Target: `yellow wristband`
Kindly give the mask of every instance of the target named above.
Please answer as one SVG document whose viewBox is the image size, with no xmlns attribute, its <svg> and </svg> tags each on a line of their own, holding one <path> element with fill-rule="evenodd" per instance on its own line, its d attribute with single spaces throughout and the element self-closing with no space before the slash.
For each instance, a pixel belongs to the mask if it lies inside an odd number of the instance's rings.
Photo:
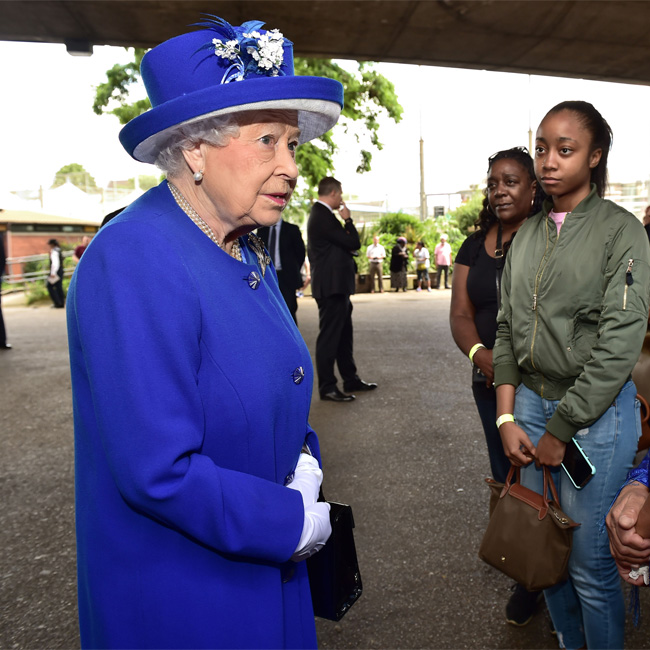
<svg viewBox="0 0 650 650">
<path fill-rule="evenodd" d="M 502 414 L 496 421 L 496 425 L 499 429 L 501 425 L 507 422 L 515 422 L 515 418 L 514 418 L 513 414 Z"/>
<path fill-rule="evenodd" d="M 476 343 L 470 350 L 468 356 L 471 362 L 473 363 L 473 358 L 476 352 L 480 349 L 485 347 L 486 346 L 481 343 Z"/>
</svg>

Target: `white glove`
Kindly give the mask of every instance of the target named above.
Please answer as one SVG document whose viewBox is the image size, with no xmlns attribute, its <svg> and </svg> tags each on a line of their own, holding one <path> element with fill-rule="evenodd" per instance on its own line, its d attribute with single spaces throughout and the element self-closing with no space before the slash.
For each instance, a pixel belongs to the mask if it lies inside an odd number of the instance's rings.
<svg viewBox="0 0 650 650">
<path fill-rule="evenodd" d="M 321 550 L 329 538 L 332 532 L 330 520 L 330 504 L 326 502 L 317 502 L 305 508 L 305 515 L 302 534 L 297 547 L 291 559 L 296 562 L 306 559 L 320 550 Z"/>
<path fill-rule="evenodd" d="M 323 473 L 319 466 L 317 459 L 306 453 L 301 453 L 291 482 L 285 486 L 298 491 L 302 494 L 304 508 L 306 509 L 317 502 L 320 488 L 323 478 Z"/>
</svg>

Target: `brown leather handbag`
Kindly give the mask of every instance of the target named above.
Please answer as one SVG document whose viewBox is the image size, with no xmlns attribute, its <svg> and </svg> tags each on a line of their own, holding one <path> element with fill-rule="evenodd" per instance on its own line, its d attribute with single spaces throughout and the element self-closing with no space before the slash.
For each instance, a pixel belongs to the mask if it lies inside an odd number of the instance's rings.
<svg viewBox="0 0 650 650">
<path fill-rule="evenodd" d="M 503 572 L 530 591 L 548 588 L 567 578 L 568 563 L 571 551 L 573 529 L 579 525 L 573 521 L 561 510 L 555 484 L 548 468 L 543 465 L 544 483 L 544 493 L 540 494 L 521 485 L 520 478 L 520 468 L 511 467 L 504 485 L 489 478 L 485 479 L 491 491 L 490 510 L 490 519 L 479 549 L 478 557 Z M 549 488 L 552 499 L 548 498 Z"/>
</svg>

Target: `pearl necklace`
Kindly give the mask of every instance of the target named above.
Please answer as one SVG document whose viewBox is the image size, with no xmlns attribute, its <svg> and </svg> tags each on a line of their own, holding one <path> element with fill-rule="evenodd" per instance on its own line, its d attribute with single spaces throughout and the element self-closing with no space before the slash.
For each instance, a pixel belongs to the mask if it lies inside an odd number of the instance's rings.
<svg viewBox="0 0 650 650">
<path fill-rule="evenodd" d="M 173 197 L 178 205 L 183 211 L 201 230 L 205 234 L 221 249 L 227 252 L 225 248 L 225 242 L 219 242 L 213 230 L 200 216 L 187 200 L 177 187 L 173 183 L 168 180 L 168 185 Z M 238 240 L 234 240 L 229 255 L 240 262 L 243 261 L 242 256 L 241 247 Z"/>
</svg>

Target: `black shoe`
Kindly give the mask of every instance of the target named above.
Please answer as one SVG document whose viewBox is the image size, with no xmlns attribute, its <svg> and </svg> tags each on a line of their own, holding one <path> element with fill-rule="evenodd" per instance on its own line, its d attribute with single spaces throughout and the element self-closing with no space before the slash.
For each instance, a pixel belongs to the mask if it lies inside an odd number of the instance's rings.
<svg viewBox="0 0 650 650">
<path fill-rule="evenodd" d="M 349 402 L 355 399 L 355 395 L 346 395 L 336 388 L 334 390 L 327 393 L 321 394 L 320 399 L 325 401 L 344 402 Z"/>
<path fill-rule="evenodd" d="M 369 391 L 373 390 L 377 388 L 377 383 L 368 383 L 360 379 L 358 379 L 352 383 L 344 384 L 344 392 L 349 393 L 356 391 Z"/>
<path fill-rule="evenodd" d="M 524 626 L 528 624 L 532 618 L 537 608 L 537 604 L 542 592 L 538 591 L 532 592 L 527 590 L 519 584 L 512 585 L 513 592 L 506 606 L 506 621 L 511 624 L 517 626 Z"/>
<path fill-rule="evenodd" d="M 12 345 L 8 343 L 3 344 L 5 345 L 0 346 L 0 349 L 12 349 Z"/>
</svg>

